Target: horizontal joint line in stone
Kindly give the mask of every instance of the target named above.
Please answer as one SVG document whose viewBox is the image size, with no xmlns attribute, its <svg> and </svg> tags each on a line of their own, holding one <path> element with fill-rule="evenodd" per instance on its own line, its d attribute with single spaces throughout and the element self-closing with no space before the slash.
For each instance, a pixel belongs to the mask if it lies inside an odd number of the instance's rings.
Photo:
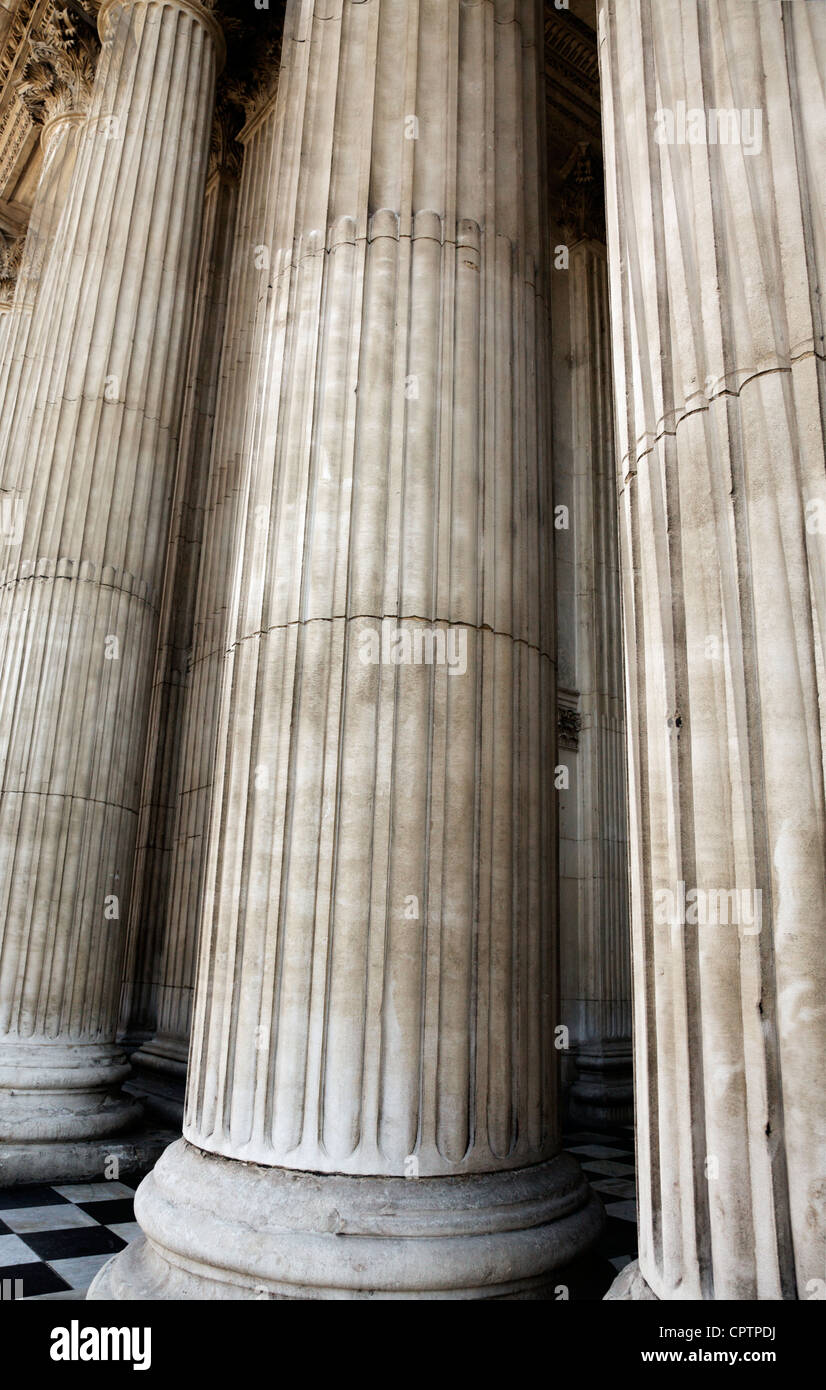
<svg viewBox="0 0 826 1390">
<path fill-rule="evenodd" d="M 81 795 L 76 793 L 53 791 L 39 791 L 23 788 L 10 788 L 0 787 L 0 797 L 13 795 L 26 796 L 52 797 L 73 801 L 77 801 L 104 806 L 113 809 L 117 809 L 129 815 L 138 816 L 138 809 L 124 806 L 118 803 Z"/>
<path fill-rule="evenodd" d="M 146 607 L 154 614 L 159 615 L 159 606 L 131 589 L 105 582 L 93 576 L 43 574 L 33 573 L 28 575 L 15 575 L 0 582 L 0 592 L 16 585 L 37 580 L 44 582 L 80 582 L 95 585 L 100 588 L 123 594 L 128 597 L 133 598 Z"/>
<path fill-rule="evenodd" d="M 319 616 L 277 624 L 246 634 L 224 649 L 225 654 L 229 654 L 244 642 L 269 633 L 307 625 L 316 622 L 340 622 L 371 621 L 376 622 L 393 621 L 399 623 L 417 622 L 433 627 L 457 628 L 472 631 L 489 633 L 494 636 L 505 638 L 536 653 L 542 658 L 555 665 L 555 659 L 537 646 L 511 634 L 493 629 L 490 625 L 448 620 L 439 618 L 429 619 L 416 614 L 408 615 L 385 614 L 381 616 L 359 613 L 350 615 Z"/>
<path fill-rule="evenodd" d="M 676 422 L 674 429 L 662 429 L 655 434 L 651 445 L 635 456 L 635 469 L 629 470 L 624 467 L 628 461 L 628 455 L 622 460 L 624 471 L 623 476 L 626 481 L 635 476 L 637 468 L 643 459 L 654 451 L 657 444 L 666 437 L 676 438 L 679 427 L 686 419 L 708 411 L 713 402 L 727 396 L 738 400 L 746 386 L 763 377 L 779 374 L 791 375 L 793 364 L 811 358 L 826 362 L 826 356 L 814 351 L 808 351 L 792 359 L 790 365 L 765 368 L 755 372 L 744 380 L 737 390 L 724 388 L 710 396 L 705 404 L 694 407 L 685 411 Z"/>
</svg>

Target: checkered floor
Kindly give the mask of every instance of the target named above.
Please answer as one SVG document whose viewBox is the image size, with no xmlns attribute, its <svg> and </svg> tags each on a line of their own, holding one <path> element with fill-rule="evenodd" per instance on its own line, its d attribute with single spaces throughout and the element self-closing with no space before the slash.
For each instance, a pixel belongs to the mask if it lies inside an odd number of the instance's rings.
<svg viewBox="0 0 826 1390">
<path fill-rule="evenodd" d="M 609 1133 L 579 1132 L 565 1133 L 564 1148 L 578 1160 L 593 1189 L 603 1202 L 606 1213 L 606 1225 L 598 1246 L 568 1271 L 572 1299 L 601 1299 L 620 1270 L 637 1257 L 637 1219 L 635 1177 L 634 1126 L 620 1126 Z"/>
<path fill-rule="evenodd" d="M 70 1298 L 73 1290 L 80 1299 L 102 1265 L 140 1232 L 133 1211 L 134 1190 L 140 1178 L 117 1181 L 23 1186 L 0 1190 L 0 1295 L 3 1299 L 39 1297 L 61 1293 Z"/>
<path fill-rule="evenodd" d="M 16 1187 L 0 1190 L 0 1295 L 3 1299 L 51 1297 L 82 1299 L 92 1279 L 105 1262 L 139 1233 L 133 1210 L 134 1190 L 141 1180 L 139 1175 L 117 1181 Z M 601 1299 L 618 1271 L 636 1256 L 636 1210 L 634 1172 L 633 1129 L 629 1126 L 608 1134 L 581 1132 L 565 1134 L 565 1148 L 575 1156 L 606 1207 L 606 1229 L 597 1249 L 559 1274 L 560 1283 L 570 1286 L 571 1299 Z"/>
</svg>

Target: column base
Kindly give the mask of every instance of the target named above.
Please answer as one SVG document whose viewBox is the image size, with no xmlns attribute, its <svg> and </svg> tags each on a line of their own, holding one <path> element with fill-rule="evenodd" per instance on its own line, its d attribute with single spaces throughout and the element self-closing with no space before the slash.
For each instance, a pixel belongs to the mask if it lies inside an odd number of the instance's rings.
<svg viewBox="0 0 826 1390">
<path fill-rule="evenodd" d="M 555 1288 L 554 1273 L 595 1244 L 605 1216 L 576 1163 L 566 1154 L 524 1170 L 422 1179 L 325 1175 L 259 1166 L 208 1154 L 180 1139 L 167 1151 L 136 1193 L 135 1212 L 145 1234 L 101 1269 L 87 1296 L 92 1300 L 540 1299 Z"/>
<path fill-rule="evenodd" d="M 146 1110 L 166 1123 L 174 1125 L 178 1132 L 182 1129 L 188 1058 L 188 1040 L 160 1034 L 144 1043 L 131 1057 L 133 1074 L 124 1088 L 140 1100 Z"/>
<path fill-rule="evenodd" d="M 660 1301 L 651 1289 L 641 1272 L 638 1261 L 633 1261 L 623 1268 L 604 1297 L 603 1301 Z"/>
<path fill-rule="evenodd" d="M 577 1075 L 568 1095 L 568 1111 L 571 1122 L 586 1129 L 609 1129 L 618 1125 L 633 1123 L 633 1064 L 631 1039 L 622 1042 L 586 1044 L 580 1047 L 576 1055 Z"/>
<path fill-rule="evenodd" d="M 87 1140 L 0 1144 L 0 1188 L 33 1183 L 50 1183 L 104 1180 L 146 1171 L 179 1136 L 179 1131 L 156 1129 L 133 1129 L 116 1137 Z"/>
<path fill-rule="evenodd" d="M 120 1089 L 131 1070 L 122 1049 L 114 1043 L 92 1043 L 63 1040 L 12 1040 L 5 1036 L 0 1051 L 0 1143 L 4 1159 L 12 1147 L 105 1138 L 135 1128 L 143 1113 L 139 1102 Z"/>
</svg>

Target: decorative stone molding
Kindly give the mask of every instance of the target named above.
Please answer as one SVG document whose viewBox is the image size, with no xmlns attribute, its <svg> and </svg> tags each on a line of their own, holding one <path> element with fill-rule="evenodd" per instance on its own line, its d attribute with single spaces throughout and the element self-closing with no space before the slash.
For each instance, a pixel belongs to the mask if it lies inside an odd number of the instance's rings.
<svg viewBox="0 0 826 1390">
<path fill-rule="evenodd" d="M 223 78 L 219 85 L 211 133 L 210 148 L 209 178 L 219 173 L 235 179 L 240 177 L 243 154 L 243 149 L 237 138 L 246 120 L 245 111 L 232 96 Z"/>
<path fill-rule="evenodd" d="M 13 238 L 0 230 L 0 311 L 4 311 L 10 308 L 13 301 L 17 278 L 22 259 L 25 242 L 25 236 Z"/>
<path fill-rule="evenodd" d="M 18 95 L 0 116 L 0 190 L 4 190 L 19 159 L 32 125 L 30 114 L 22 100 Z"/>
<path fill-rule="evenodd" d="M 562 74 L 592 102 L 599 99 L 599 69 L 596 36 L 593 30 L 569 11 L 546 8 L 544 25 L 545 29 L 546 64 Z"/>
<path fill-rule="evenodd" d="M 565 240 L 571 245 L 587 237 L 605 243 L 605 213 L 602 159 L 590 141 L 580 141 L 573 149 L 561 171 L 562 181 L 558 213 L 559 224 Z"/>
<path fill-rule="evenodd" d="M 600 97 L 596 35 L 593 29 L 569 11 L 545 6 L 545 95 L 549 114 L 548 131 L 549 141 L 552 146 L 564 138 L 569 144 L 571 138 L 584 134 L 598 143 L 600 139 Z"/>
<path fill-rule="evenodd" d="M 46 8 L 41 0 L 21 0 L 14 14 L 0 57 L 0 92 L 4 89 L 19 59 L 27 37 L 31 33 L 36 17 Z"/>
<path fill-rule="evenodd" d="M 572 750 L 577 750 L 582 721 L 581 715 L 575 707 L 560 703 L 558 706 L 557 725 L 560 746 Z"/>
<path fill-rule="evenodd" d="M 25 157 L 27 142 L 32 130 L 31 117 L 17 90 L 17 81 L 27 58 L 29 41 L 36 36 L 42 19 L 49 9 L 50 0 L 19 0 L 0 48 L 0 196 L 4 196 L 7 187 L 21 159 Z"/>
</svg>

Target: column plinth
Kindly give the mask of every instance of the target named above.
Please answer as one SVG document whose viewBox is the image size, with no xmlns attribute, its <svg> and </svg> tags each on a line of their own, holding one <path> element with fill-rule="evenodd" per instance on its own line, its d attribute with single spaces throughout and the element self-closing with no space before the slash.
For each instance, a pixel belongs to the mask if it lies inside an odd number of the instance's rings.
<svg viewBox="0 0 826 1390">
<path fill-rule="evenodd" d="M 137 1120 L 141 1109 L 133 1099 L 118 1094 L 118 1089 L 130 1072 L 124 1053 L 114 1044 L 77 1043 L 70 1039 L 50 1042 L 47 1068 L 43 1066 L 43 1046 L 38 1042 L 4 1042 L 0 1059 L 0 1087 L 5 1091 L 0 1118 L 0 1143 L 7 1144 L 54 1139 L 57 1127 L 61 1139 L 69 1140 L 98 1137 Z"/>
<path fill-rule="evenodd" d="M 581 1127 L 609 1128 L 630 1123 L 633 1116 L 633 1089 L 631 1048 L 630 1039 L 613 1041 L 607 1039 L 581 1045 L 576 1052 L 577 1073 L 569 1094 L 569 1114 L 572 1123 Z"/>
<path fill-rule="evenodd" d="M 146 1234 L 103 1269 L 90 1296 L 96 1299 L 439 1299 L 534 1298 L 547 1295 L 554 1282 L 552 1270 L 569 1262 L 597 1235 L 603 1218 L 577 1163 L 561 1154 L 545 1163 L 513 1171 L 420 1180 L 316 1174 L 234 1162 L 202 1151 L 182 1139 L 166 1151 L 136 1196 L 136 1216 Z"/>
</svg>

